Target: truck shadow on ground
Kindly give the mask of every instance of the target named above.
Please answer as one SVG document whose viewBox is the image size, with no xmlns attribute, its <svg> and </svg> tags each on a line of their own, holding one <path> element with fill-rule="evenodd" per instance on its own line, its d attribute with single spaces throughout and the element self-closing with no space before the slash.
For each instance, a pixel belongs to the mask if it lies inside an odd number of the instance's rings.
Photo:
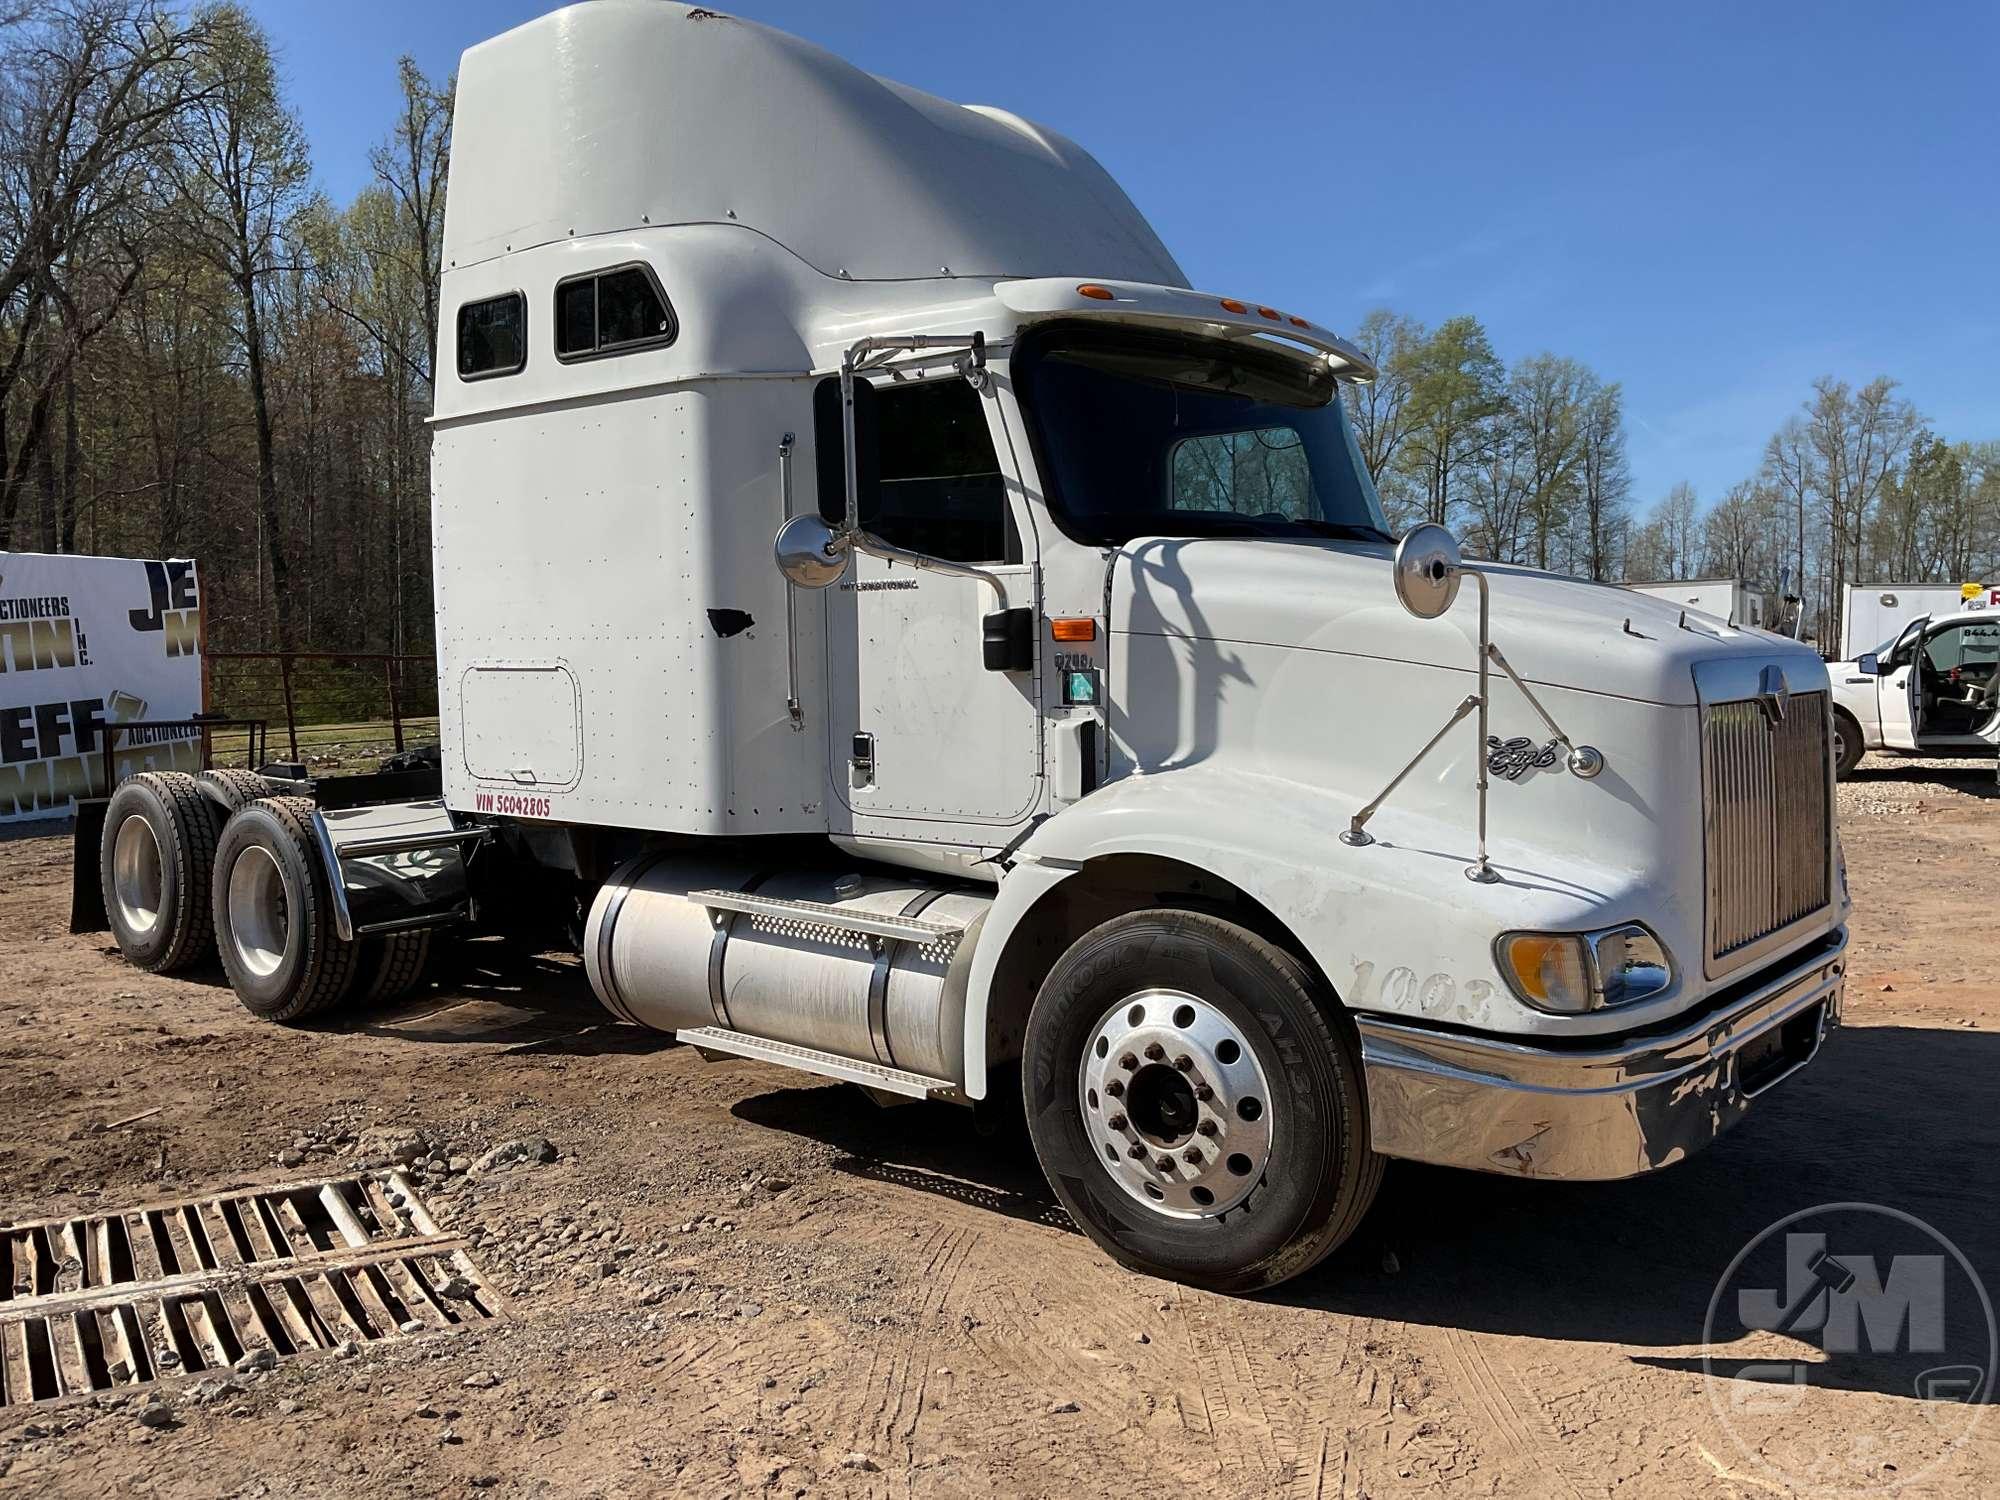
<svg viewBox="0 0 2000 1500">
<path fill-rule="evenodd" d="M 1307 1307 L 1487 1332 L 1695 1351 L 1642 1358 L 1654 1367 L 1700 1371 L 1704 1327 L 1717 1284 L 1740 1251 L 1780 1218 L 1817 1205 L 1846 1202 L 1882 1205 L 1914 1215 L 1947 1237 L 1982 1275 L 2000 1286 L 2000 1201 L 1990 1190 L 1990 1164 L 2000 1146 L 2000 1125 L 1992 1109 L 2000 1035 L 1947 1028 L 1867 1026 L 1838 1031 L 1807 1071 L 1773 1092 L 1730 1134 L 1696 1158 L 1647 1177 L 1602 1184 L 1542 1183 L 1411 1165 L 1395 1169 L 1367 1232 L 1396 1257 L 1401 1273 L 1353 1276 L 1341 1264 L 1278 1291 L 1277 1297 Z M 1829 1358 L 1810 1367 L 1807 1383 L 1915 1397 L 1914 1376 L 1941 1358 Z M 1986 1351 L 1985 1312 L 1967 1295 L 1946 1305 L 1946 1347 Z M 1714 1372 L 1733 1375 L 1743 1362 L 1719 1348 Z M 1795 1357 L 1819 1362 L 1819 1350 L 1801 1343 Z"/>
<path fill-rule="evenodd" d="M 649 1054 L 680 1045 L 671 1037 L 621 1022 L 597 1003 L 579 960 L 500 941 L 465 942 L 438 956 L 428 980 L 410 996 L 387 1005 L 332 1015 L 325 1030 L 411 1043 L 476 1043 L 502 1046 L 510 1054 L 559 1056 L 632 1055 Z"/>
<path fill-rule="evenodd" d="M 1043 1178 L 1017 1109 L 977 1112 L 951 1105 L 925 1102 L 882 1107 L 854 1088 L 835 1084 L 780 1089 L 743 1098 L 732 1107 L 732 1115 L 748 1123 L 819 1141 L 845 1153 L 834 1169 L 852 1176 L 940 1197 L 986 1211 L 1080 1234 Z"/>
<path fill-rule="evenodd" d="M 1393 1162 L 1381 1198 L 1356 1236 L 1318 1270 L 1267 1294 L 1273 1304 L 1452 1329 L 1660 1349 L 1637 1359 L 1653 1367 L 1700 1372 L 1705 1319 L 1719 1279 L 1744 1247 L 1776 1220 L 1818 1204 L 1876 1203 L 1915 1215 L 1950 1239 L 1993 1287 L 2000 1287 L 2000 1201 L 1991 1191 L 1990 1163 L 2000 1156 L 2000 1119 L 1990 1107 L 2000 1063 L 2000 1035 L 1954 1029 L 1871 1026 L 1837 1032 L 1810 1068 L 1767 1098 L 1730 1134 L 1701 1156 L 1644 1178 L 1601 1184 L 1538 1182 Z M 785 1088 L 744 1098 L 732 1110 L 739 1120 L 830 1144 L 847 1155 L 837 1170 L 1016 1218 L 1074 1229 L 1042 1179 L 1017 1117 L 987 1124 L 945 1104 L 878 1109 L 849 1088 Z M 1941 1357 L 1826 1358 L 1807 1371 L 1812 1384 L 1914 1397 L 1914 1376 Z M 1946 1343 L 1953 1351 L 1984 1346 L 1981 1308 L 1961 1297 L 1947 1306 Z M 1729 1376 L 1748 1362 L 1722 1346 L 1712 1369 Z M 1800 1343 L 1797 1358 L 1820 1361 L 1818 1348 Z"/>
</svg>

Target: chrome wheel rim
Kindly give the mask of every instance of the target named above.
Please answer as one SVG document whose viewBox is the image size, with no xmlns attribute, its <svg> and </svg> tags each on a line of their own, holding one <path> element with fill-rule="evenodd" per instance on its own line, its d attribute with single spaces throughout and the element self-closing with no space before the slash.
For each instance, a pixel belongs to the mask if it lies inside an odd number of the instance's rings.
<svg viewBox="0 0 2000 1500">
<path fill-rule="evenodd" d="M 1845 747 L 1846 737 L 1837 717 L 1832 728 L 1833 742 L 1833 749 L 1836 767 L 1845 763 Z"/>
<path fill-rule="evenodd" d="M 147 819 L 136 814 L 126 818 L 117 831 L 113 848 L 113 893 L 123 925 L 135 936 L 146 937 L 159 925 L 163 903 L 163 863 L 157 839 Z"/>
<path fill-rule="evenodd" d="M 275 972 L 283 960 L 289 929 L 289 903 L 281 871 L 270 853 L 258 845 L 248 845 L 241 851 L 230 872 L 227 895 L 230 946 L 239 966 L 255 976 L 266 977 Z"/>
<path fill-rule="evenodd" d="M 1162 1216 L 1185 1219 L 1215 1218 L 1240 1205 L 1261 1182 L 1269 1165 L 1275 1104 L 1263 1061 L 1243 1028 L 1201 997 L 1175 990 L 1151 989 L 1127 996 L 1105 1012 L 1087 1036 L 1078 1077 L 1078 1102 L 1086 1132 L 1109 1177 L 1131 1198 Z"/>
</svg>

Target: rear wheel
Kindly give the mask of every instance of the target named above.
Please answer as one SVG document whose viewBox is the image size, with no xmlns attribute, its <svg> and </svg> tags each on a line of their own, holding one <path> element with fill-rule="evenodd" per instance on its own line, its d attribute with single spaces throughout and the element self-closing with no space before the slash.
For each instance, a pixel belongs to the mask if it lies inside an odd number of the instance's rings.
<svg viewBox="0 0 2000 1500">
<path fill-rule="evenodd" d="M 415 930 L 361 939 L 362 950 L 354 992 L 356 1000 L 363 1004 L 387 1003 L 404 997 L 422 981 L 431 950 L 431 929 Z"/>
<path fill-rule="evenodd" d="M 108 804 L 100 849 L 100 879 L 108 922 L 123 955 L 135 966 L 151 972 L 169 972 L 196 964 L 211 954 L 210 881 L 220 819 L 212 805 L 199 793 L 193 777 L 181 772 L 146 772 L 129 777 L 115 788 Z"/>
<path fill-rule="evenodd" d="M 355 980 L 361 955 L 358 944 L 338 938 L 328 877 L 310 832 L 311 800 L 276 796 L 253 802 L 232 816 L 223 831 L 215 862 L 213 889 L 216 942 L 233 989 L 246 1008 L 266 1019 L 292 1022 L 323 1011 L 342 1000 Z"/>
<path fill-rule="evenodd" d="M 1837 779 L 1847 779 L 1865 752 L 1865 745 L 1858 722 L 1843 710 L 1836 709 L 1832 717 L 1836 771 Z"/>
<path fill-rule="evenodd" d="M 1031 1137 L 1049 1181 L 1074 1218 L 1106 1252 L 1130 1267 L 1221 1291 L 1245 1292 L 1271 1286 L 1310 1268 L 1352 1234 L 1379 1188 L 1384 1160 L 1369 1148 L 1357 1039 L 1344 1014 L 1297 959 L 1242 928 L 1207 914 L 1153 910 L 1113 919 L 1085 935 L 1060 959 L 1037 997 L 1024 1042 L 1023 1090 Z"/>
<path fill-rule="evenodd" d="M 275 790 L 268 779 L 255 772 L 238 768 L 222 768 L 201 772 L 197 779 L 212 799 L 230 815 L 255 801 L 274 795 Z"/>
</svg>

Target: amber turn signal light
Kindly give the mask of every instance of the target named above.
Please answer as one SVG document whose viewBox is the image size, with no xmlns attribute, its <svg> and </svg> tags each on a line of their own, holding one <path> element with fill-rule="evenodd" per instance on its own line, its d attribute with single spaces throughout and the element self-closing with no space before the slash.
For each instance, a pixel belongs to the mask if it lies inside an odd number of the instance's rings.
<svg viewBox="0 0 2000 1500">
<path fill-rule="evenodd" d="M 1051 620 L 1051 632 L 1053 640 L 1061 642 L 1089 642 L 1095 640 L 1095 621 L 1091 617 L 1077 618 L 1057 618 Z"/>
<path fill-rule="evenodd" d="M 1089 283 L 1078 285 L 1077 291 L 1081 296 L 1097 300 L 1114 300 L 1114 294 L 1110 289 L 1098 284 Z"/>
</svg>

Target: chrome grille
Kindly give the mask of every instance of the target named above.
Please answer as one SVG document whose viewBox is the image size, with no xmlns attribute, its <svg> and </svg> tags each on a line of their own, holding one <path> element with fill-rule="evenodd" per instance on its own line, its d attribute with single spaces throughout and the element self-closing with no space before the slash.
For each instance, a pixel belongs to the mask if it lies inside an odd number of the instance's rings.
<svg viewBox="0 0 2000 1500">
<path fill-rule="evenodd" d="M 1829 902 L 1832 831 L 1831 768 L 1827 694 L 1793 695 L 1775 723 L 1757 698 L 1711 703 L 1703 708 L 1703 737 L 1709 958 L 1713 961 L 1736 955 L 1826 907 Z"/>
</svg>

